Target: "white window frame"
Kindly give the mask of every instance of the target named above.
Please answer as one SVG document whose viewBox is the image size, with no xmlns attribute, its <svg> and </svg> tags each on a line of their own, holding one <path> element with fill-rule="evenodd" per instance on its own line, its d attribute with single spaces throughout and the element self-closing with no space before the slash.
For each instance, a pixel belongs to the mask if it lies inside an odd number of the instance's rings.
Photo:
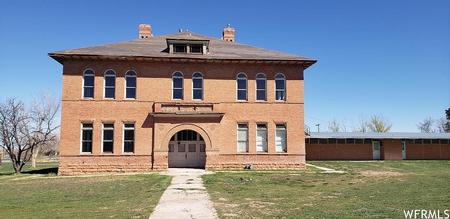
<svg viewBox="0 0 450 219">
<path fill-rule="evenodd" d="M 171 99 L 174 100 L 183 100 L 184 98 L 184 74 L 180 71 L 176 71 L 172 73 L 172 78 L 171 76 L 172 81 L 171 82 L 172 86 L 171 91 Z M 181 86 L 182 95 L 181 99 L 175 99 L 174 96 L 174 81 L 173 79 L 175 78 L 181 78 L 182 83 Z M 175 76 L 176 73 L 180 73 L 182 75 L 180 76 Z M 177 88 L 175 89 L 179 89 L 181 88 Z"/>
<path fill-rule="evenodd" d="M 268 151 L 268 127 L 267 123 L 257 123 L 256 128 L 256 140 L 255 138 L 256 146 L 255 144 L 256 148 L 256 152 L 259 153 L 267 153 Z M 261 151 L 258 151 L 258 125 L 265 125 L 266 129 L 265 127 L 266 134 L 265 139 L 265 149 L 267 150 L 263 151 L 265 150 Z"/>
<path fill-rule="evenodd" d="M 283 102 L 286 101 L 287 96 L 286 87 L 286 78 L 284 74 L 282 73 L 277 73 L 275 76 L 274 81 L 274 85 L 275 91 L 274 93 L 275 101 Z M 278 89 L 277 87 L 277 83 L 275 83 L 279 80 L 282 80 L 284 85 L 284 89 Z M 282 91 L 284 93 L 283 97 L 285 97 L 281 100 L 277 100 L 277 91 Z M 277 78 L 278 76 L 282 76 L 282 78 Z"/>
<path fill-rule="evenodd" d="M 203 100 L 204 98 L 204 75 L 200 72 L 194 72 L 192 76 L 192 81 L 191 79 L 192 87 L 192 95 L 191 93 L 192 100 L 199 101 Z M 199 88 L 194 88 L 194 79 L 201 79 L 201 86 L 203 87 Z M 201 90 L 201 94 L 202 98 L 200 99 L 195 99 L 194 96 L 194 90 Z M 200 74 L 201 76 L 202 77 L 194 76 L 196 74 Z"/>
<path fill-rule="evenodd" d="M 113 69 L 109 69 L 105 71 L 103 77 L 103 98 L 106 99 L 116 99 L 116 83 L 117 76 L 116 72 Z M 106 97 L 106 87 L 107 89 L 106 82 L 106 78 L 108 77 L 112 77 L 112 75 L 108 75 L 107 77 L 107 73 L 110 71 L 112 71 L 114 74 L 114 87 L 108 86 L 108 88 L 114 88 L 114 96 L 113 98 L 109 97 Z"/>
<path fill-rule="evenodd" d="M 287 125 L 284 123 L 279 123 L 275 125 L 275 151 L 278 153 L 287 153 Z M 284 148 L 284 150 L 280 151 L 277 150 L 278 146 L 277 148 L 277 131 L 280 129 L 276 126 L 279 126 L 280 125 L 284 126 L 284 141 L 284 145 L 282 144 L 282 148 Z M 283 143 L 282 141 L 281 144 L 282 143 Z"/>
<path fill-rule="evenodd" d="M 135 153 L 136 139 L 136 127 L 135 122 L 125 122 L 123 125 L 122 145 L 122 154 L 133 154 Z M 124 151 L 125 145 L 125 131 L 128 130 L 133 130 L 134 134 L 133 143 L 133 152 L 126 152 Z M 133 125 L 133 127 L 124 127 L 127 125 Z"/>
<path fill-rule="evenodd" d="M 83 73 L 82 84 L 82 96 L 81 94 L 82 99 L 94 99 L 95 95 L 95 71 L 93 69 L 89 68 L 85 69 Z M 90 86 L 85 86 L 85 79 L 86 73 L 87 71 L 91 71 L 92 73 L 93 78 L 94 76 L 94 85 L 92 86 L 93 90 L 93 97 L 85 97 L 84 94 L 84 88 L 88 87 L 92 87 Z"/>
<path fill-rule="evenodd" d="M 125 84 L 124 89 L 125 87 L 124 92 L 124 98 L 129 100 L 133 100 L 137 99 L 137 75 L 136 71 L 132 70 L 128 70 L 125 74 Z M 127 78 L 129 78 L 130 77 L 134 77 L 136 80 L 136 85 L 133 87 L 129 87 L 127 83 Z M 133 98 L 128 98 L 127 95 L 127 89 L 129 88 L 134 88 L 135 92 L 135 97 Z M 130 75 L 127 73 L 131 73 L 131 72 L 135 74 Z"/>
<path fill-rule="evenodd" d="M 114 145 L 115 131 L 115 127 L 113 122 L 109 123 L 110 122 L 105 122 L 103 123 L 102 124 L 102 128 L 101 145 L 101 153 L 103 154 L 114 154 Z M 104 151 L 104 147 L 103 143 L 105 142 L 104 139 L 104 131 L 107 130 L 111 130 L 113 131 L 113 135 L 112 144 L 113 142 L 112 152 L 107 152 L 105 153 Z M 112 126 L 114 127 L 110 128 L 111 127 L 105 128 L 105 124 L 110 125 L 114 125 Z"/>
<path fill-rule="evenodd" d="M 237 153 L 248 153 L 249 151 L 249 127 L 248 123 L 238 123 L 236 127 L 237 127 L 237 131 L 236 134 L 237 134 L 236 138 L 237 146 L 236 144 Z M 243 128 L 239 128 L 239 125 L 246 125 L 246 130 L 245 128 L 246 134 L 246 151 L 239 151 L 239 143 L 243 141 L 239 141 L 239 131 L 245 130 Z"/>
<path fill-rule="evenodd" d="M 255 99 L 256 101 L 260 101 L 262 102 L 267 101 L 268 97 L 267 99 L 267 78 L 266 74 L 262 73 L 258 73 L 257 75 L 256 73 L 255 84 Z M 258 90 L 264 90 L 265 94 L 265 99 L 263 100 L 258 100 Z M 258 80 L 264 80 L 265 85 L 265 89 L 258 89 Z M 265 77 L 263 78 L 258 78 L 259 75 L 263 75 Z"/>
<path fill-rule="evenodd" d="M 241 72 L 236 75 L 236 100 L 239 101 L 245 102 L 248 101 L 248 78 L 246 74 L 243 72 Z M 238 81 L 240 80 L 244 80 L 243 78 L 239 78 L 240 75 L 243 75 L 245 78 L 245 82 L 246 86 L 245 91 L 246 93 L 245 100 L 240 100 L 238 95 L 239 91 L 239 90 L 243 90 L 245 89 L 239 89 L 238 86 Z"/>
<path fill-rule="evenodd" d="M 93 135 L 94 127 L 93 129 L 94 124 L 91 122 L 83 122 L 81 123 L 80 132 L 80 154 L 92 154 L 93 152 Z M 86 130 L 91 130 L 92 134 L 91 145 L 91 152 L 83 152 L 83 131 Z M 85 129 L 84 124 L 90 124 L 93 126 Z"/>
</svg>

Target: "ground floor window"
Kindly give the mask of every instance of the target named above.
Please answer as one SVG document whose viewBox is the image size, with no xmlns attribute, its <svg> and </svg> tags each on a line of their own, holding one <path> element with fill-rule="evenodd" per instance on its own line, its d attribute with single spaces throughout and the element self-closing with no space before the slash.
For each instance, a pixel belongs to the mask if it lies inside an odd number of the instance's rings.
<svg viewBox="0 0 450 219">
<path fill-rule="evenodd" d="M 267 125 L 265 124 L 257 124 L 256 143 L 256 151 L 259 152 L 267 152 Z"/>
<path fill-rule="evenodd" d="M 134 153 L 134 149 L 135 133 L 135 125 L 133 124 L 124 124 L 124 139 L 123 152 L 126 153 Z"/>
<path fill-rule="evenodd" d="M 248 125 L 246 124 L 238 124 L 237 131 L 237 152 L 243 153 L 244 152 L 248 152 Z"/>
<path fill-rule="evenodd" d="M 283 124 L 278 124 L 276 125 L 275 138 L 276 152 L 287 152 L 286 141 L 286 126 Z"/>
<path fill-rule="evenodd" d="M 92 153 L 92 146 L 93 128 L 93 124 L 91 123 L 83 123 L 82 125 L 81 150 L 82 153 Z"/>
<path fill-rule="evenodd" d="M 103 124 L 103 143 L 102 152 L 105 153 L 113 153 L 114 137 L 114 124 Z"/>
</svg>

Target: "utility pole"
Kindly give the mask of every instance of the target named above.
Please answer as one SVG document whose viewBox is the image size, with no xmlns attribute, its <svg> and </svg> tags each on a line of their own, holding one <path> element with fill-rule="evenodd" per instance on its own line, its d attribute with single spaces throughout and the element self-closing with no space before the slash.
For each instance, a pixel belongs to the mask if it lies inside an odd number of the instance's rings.
<svg viewBox="0 0 450 219">
<path fill-rule="evenodd" d="M 320 124 L 316 124 L 315 126 L 317 126 L 317 132 L 320 132 Z"/>
</svg>

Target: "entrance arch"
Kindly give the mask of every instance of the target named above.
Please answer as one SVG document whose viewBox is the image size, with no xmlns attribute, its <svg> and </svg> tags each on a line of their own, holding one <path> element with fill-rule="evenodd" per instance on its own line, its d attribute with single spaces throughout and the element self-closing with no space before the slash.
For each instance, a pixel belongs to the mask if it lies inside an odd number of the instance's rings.
<svg viewBox="0 0 450 219">
<path fill-rule="evenodd" d="M 171 137 L 168 146 L 168 168 L 205 168 L 206 158 L 206 146 L 204 138 L 197 132 L 193 130 L 188 129 L 184 129 L 177 132 Z"/>
</svg>

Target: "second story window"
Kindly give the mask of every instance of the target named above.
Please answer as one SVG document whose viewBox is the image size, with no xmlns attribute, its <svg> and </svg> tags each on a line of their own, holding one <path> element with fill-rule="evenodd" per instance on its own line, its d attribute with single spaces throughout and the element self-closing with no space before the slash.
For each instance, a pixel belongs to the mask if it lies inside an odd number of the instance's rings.
<svg viewBox="0 0 450 219">
<path fill-rule="evenodd" d="M 196 72 L 195 74 L 194 72 L 192 79 L 193 99 L 196 100 L 202 100 L 203 98 L 203 75 L 200 73 Z"/>
<path fill-rule="evenodd" d="M 136 72 L 132 71 L 128 71 L 125 76 L 126 86 L 126 98 L 131 99 L 135 99 L 136 97 L 136 85 L 137 79 Z"/>
<path fill-rule="evenodd" d="M 116 75 L 114 71 L 113 70 L 109 70 L 105 72 L 104 79 L 104 98 L 109 98 L 114 99 L 115 97 L 115 85 Z"/>
<path fill-rule="evenodd" d="M 83 98 L 94 98 L 94 83 L 95 75 L 93 71 L 91 70 L 86 70 L 83 75 Z"/>
<path fill-rule="evenodd" d="M 237 100 L 247 100 L 247 76 L 243 73 L 239 73 L 237 76 L 236 80 L 237 92 Z"/>
<path fill-rule="evenodd" d="M 281 101 L 285 100 L 286 96 L 285 88 L 286 84 L 285 76 L 282 74 L 280 73 L 275 76 L 275 99 L 277 100 L 281 100 Z"/>
<path fill-rule="evenodd" d="M 265 101 L 266 99 L 266 78 L 265 74 L 261 73 L 260 73 L 256 75 L 256 100 L 260 100 Z"/>
<path fill-rule="evenodd" d="M 182 100 L 183 98 L 183 74 L 180 72 L 175 72 L 172 76 L 172 99 L 177 100 Z"/>
</svg>

